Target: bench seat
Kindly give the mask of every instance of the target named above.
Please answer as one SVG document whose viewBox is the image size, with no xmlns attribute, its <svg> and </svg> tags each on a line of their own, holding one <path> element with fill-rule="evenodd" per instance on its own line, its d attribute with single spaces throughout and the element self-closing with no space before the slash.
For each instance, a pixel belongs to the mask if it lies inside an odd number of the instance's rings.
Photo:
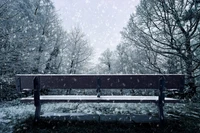
<svg viewBox="0 0 200 133">
<path fill-rule="evenodd" d="M 157 103 L 159 98 L 157 97 L 159 96 L 127 96 L 123 95 L 117 96 L 102 96 L 99 98 L 95 95 L 41 95 L 40 97 L 40 101 L 41 103 L 56 102 L 89 102 L 106 103 L 139 103 L 137 102 L 144 103 Z M 165 103 L 175 103 L 180 102 L 180 100 L 172 98 L 169 98 L 165 97 Z M 21 98 L 21 102 L 30 102 L 34 101 L 34 98 L 32 97 Z"/>
</svg>

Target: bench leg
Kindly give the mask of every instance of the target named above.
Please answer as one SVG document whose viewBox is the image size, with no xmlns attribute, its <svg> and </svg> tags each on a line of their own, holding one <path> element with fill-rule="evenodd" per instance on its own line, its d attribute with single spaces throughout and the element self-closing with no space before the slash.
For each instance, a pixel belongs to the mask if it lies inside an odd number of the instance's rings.
<svg viewBox="0 0 200 133">
<path fill-rule="evenodd" d="M 164 124 L 164 114 L 163 105 L 159 105 L 159 119 L 161 124 Z"/>
<path fill-rule="evenodd" d="M 158 108 L 159 113 L 158 111 L 159 115 L 159 117 L 160 125 L 163 126 L 164 126 L 164 115 L 163 104 L 157 104 Z"/>
<path fill-rule="evenodd" d="M 158 97 L 158 102 L 159 114 L 159 118 L 161 127 L 163 127 L 164 123 L 164 111 L 163 113 L 164 102 L 165 96 L 163 92 L 165 89 L 165 79 L 162 75 L 159 80 L 159 89 L 160 93 Z"/>
<path fill-rule="evenodd" d="M 41 105 L 37 105 L 39 106 L 36 106 L 35 113 L 35 122 L 39 121 L 40 117 Z"/>
<path fill-rule="evenodd" d="M 34 104 L 36 108 L 35 111 L 35 122 L 37 122 L 39 120 L 40 116 L 41 105 L 40 100 L 40 77 L 35 77 L 33 81 L 34 83 Z"/>
</svg>

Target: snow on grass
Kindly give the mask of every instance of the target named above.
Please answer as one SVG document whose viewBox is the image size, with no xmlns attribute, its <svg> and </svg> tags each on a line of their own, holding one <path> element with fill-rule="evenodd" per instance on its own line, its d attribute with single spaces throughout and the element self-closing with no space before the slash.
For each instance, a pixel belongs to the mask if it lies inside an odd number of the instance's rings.
<svg viewBox="0 0 200 133">
<path fill-rule="evenodd" d="M 1 110 L 0 111 L 0 132 L 3 132 L 8 133 L 12 132 L 12 129 L 14 125 L 18 122 L 27 118 L 34 113 L 34 106 L 29 104 L 19 104 L 19 101 L 15 100 L 14 101 L 1 103 L 0 106 Z"/>
<path fill-rule="evenodd" d="M 145 114 L 154 116 L 158 116 L 158 109 L 156 105 L 152 103 L 100 103 L 53 103 L 49 104 L 43 104 L 41 108 L 41 112 L 46 113 L 50 112 L 59 113 L 76 113 L 95 114 Z M 12 128 L 16 123 L 26 119 L 27 118 L 34 115 L 35 108 L 33 103 L 29 104 L 23 104 L 16 100 L 12 102 L 4 104 L 0 104 L 0 132 L 12 132 Z M 171 116 L 173 113 L 178 114 L 189 114 L 191 111 L 189 107 L 190 105 L 185 104 L 181 103 L 178 103 L 174 104 L 165 104 L 164 108 L 165 114 L 165 116 Z M 198 117 L 198 115 L 196 112 L 192 114 L 196 116 L 194 117 Z"/>
<path fill-rule="evenodd" d="M 154 105 L 156 104 L 132 103 L 57 103 L 55 104 L 48 104 L 42 105 L 42 112 L 56 112 L 54 111 L 61 113 L 78 113 L 95 114 L 150 114 L 157 113 L 157 106 Z"/>
</svg>

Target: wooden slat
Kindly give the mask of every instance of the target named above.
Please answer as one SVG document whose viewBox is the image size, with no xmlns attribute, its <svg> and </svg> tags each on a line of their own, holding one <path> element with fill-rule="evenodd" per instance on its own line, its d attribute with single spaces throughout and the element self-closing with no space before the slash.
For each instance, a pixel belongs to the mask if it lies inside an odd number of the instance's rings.
<svg viewBox="0 0 200 133">
<path fill-rule="evenodd" d="M 97 86 L 97 77 L 95 76 L 75 76 L 72 75 L 68 76 L 42 76 L 41 79 L 41 87 L 44 88 L 58 88 L 62 89 L 69 88 L 75 88 L 73 89 L 80 88 L 89 88 L 87 89 L 96 88 Z"/>
<path fill-rule="evenodd" d="M 16 76 L 21 78 L 21 88 L 24 89 L 33 89 L 33 78 L 36 76 L 40 77 L 41 87 L 41 88 L 54 89 L 58 88 L 61 89 L 73 88 L 76 89 L 95 89 L 97 86 L 97 79 L 100 78 L 101 80 L 101 88 L 104 89 L 117 89 L 117 88 L 121 89 L 125 88 L 144 89 L 158 89 L 159 87 L 159 77 L 164 76 L 166 82 L 165 85 L 166 89 L 179 89 L 183 88 L 184 80 L 185 75 L 62 75 L 52 74 L 37 75 L 33 74 L 27 75 L 28 74 L 21 74 Z"/>
<path fill-rule="evenodd" d="M 33 80 L 35 76 L 18 76 L 16 77 L 20 77 L 21 81 L 20 79 L 21 83 L 21 91 L 24 89 L 33 89 L 34 87 Z"/>
<path fill-rule="evenodd" d="M 102 96 L 99 98 L 95 95 L 86 96 L 86 95 L 52 95 L 48 95 L 46 96 L 40 96 L 40 99 L 41 103 L 56 102 L 90 102 L 105 103 L 109 102 L 110 103 L 139 103 L 137 102 L 144 103 L 157 103 L 158 101 L 158 96 Z M 165 102 L 168 103 L 173 103 L 180 102 L 179 100 L 172 98 L 165 98 Z M 35 99 L 32 97 L 28 97 L 27 98 L 23 98 L 22 97 L 21 102 L 31 102 Z"/>
<path fill-rule="evenodd" d="M 102 81 L 102 86 L 100 87 L 105 88 L 131 88 L 140 89 L 138 88 L 143 89 L 156 88 L 157 90 L 158 86 L 159 76 L 155 75 L 122 75 L 112 76 L 109 75 L 105 76 L 100 76 L 100 77 Z"/>
</svg>

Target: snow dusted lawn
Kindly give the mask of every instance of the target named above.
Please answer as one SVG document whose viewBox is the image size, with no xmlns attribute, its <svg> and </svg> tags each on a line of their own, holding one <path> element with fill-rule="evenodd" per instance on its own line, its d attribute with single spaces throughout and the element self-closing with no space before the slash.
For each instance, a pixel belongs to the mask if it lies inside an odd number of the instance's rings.
<svg viewBox="0 0 200 133">
<path fill-rule="evenodd" d="M 158 114 L 157 106 L 154 105 L 156 104 L 152 104 L 136 103 L 137 104 L 126 103 L 122 104 L 122 103 L 118 104 L 108 103 L 80 103 L 82 104 L 76 103 L 54 103 L 52 104 L 46 104 L 42 105 L 42 109 L 41 112 L 45 112 L 66 113 L 76 113 L 97 114 L 145 114 L 155 116 L 159 115 Z M 33 104 L 23 104 L 18 101 L 19 100 L 14 100 L 14 101 L 2 103 L 0 105 L 1 110 L 0 111 L 0 132 L 12 132 L 13 128 L 13 127 L 16 123 L 24 120 L 29 117 L 34 115 L 34 112 L 35 108 Z M 182 104 L 166 104 L 164 108 L 165 110 L 165 116 L 167 117 L 171 117 L 178 118 L 180 114 L 181 115 L 190 115 L 195 118 L 200 118 L 199 115 L 199 108 L 191 114 L 191 108 L 195 106 L 189 106 L 189 104 L 185 104 L 181 103 Z"/>
<path fill-rule="evenodd" d="M 3 105 L 1 102 L 0 109 L 1 107 L 0 114 L 0 132 L 12 132 L 12 129 L 15 124 L 21 120 L 24 119 L 28 118 L 30 115 L 34 113 L 34 106 L 32 105 L 19 104 L 19 101 L 14 101 L 10 102 L 5 102 Z"/>
</svg>

